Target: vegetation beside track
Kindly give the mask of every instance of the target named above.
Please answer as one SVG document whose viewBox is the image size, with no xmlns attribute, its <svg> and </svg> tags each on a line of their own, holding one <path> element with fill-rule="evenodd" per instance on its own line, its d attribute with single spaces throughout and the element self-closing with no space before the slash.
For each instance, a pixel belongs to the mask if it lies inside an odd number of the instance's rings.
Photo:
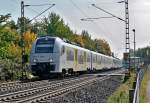
<svg viewBox="0 0 150 103">
<path fill-rule="evenodd" d="M 5 81 L 9 81 L 20 80 L 22 76 L 22 74 L 21 63 L 17 62 L 18 61 L 14 61 L 7 59 L 2 59 L 4 60 L 0 60 L 0 80 L 1 82 Z M 31 73 L 28 69 L 27 67 L 25 68 L 26 70 L 27 71 L 23 72 L 24 76 L 25 74 L 27 78 L 30 78 Z"/>
<path fill-rule="evenodd" d="M 139 97 L 140 103 L 147 103 L 147 97 L 148 99 L 147 95 L 147 91 L 148 81 L 150 81 L 150 65 L 149 68 L 147 72 L 146 72 L 142 81 L 142 83 L 140 89 L 140 94 L 139 96 L 140 98 Z"/>
<path fill-rule="evenodd" d="M 24 19 L 26 25 L 25 26 L 25 31 L 23 35 L 23 39 L 25 48 L 25 55 L 28 55 L 28 60 L 29 58 L 30 52 L 32 45 L 32 44 L 37 37 L 46 35 L 60 37 L 60 38 L 64 38 L 72 42 L 74 42 L 82 47 L 107 55 L 111 55 L 111 49 L 107 41 L 103 39 L 98 38 L 94 39 L 90 36 L 93 34 L 89 34 L 88 31 L 84 30 L 80 33 L 77 33 L 71 29 L 59 15 L 55 13 L 51 13 L 46 17 L 45 17 L 41 20 L 33 22 L 30 22 L 29 18 L 25 17 L 26 18 L 18 18 L 17 22 L 16 22 L 11 18 L 11 14 L 1 15 L 0 16 L 0 81 L 9 80 L 20 79 L 22 71 L 21 70 L 21 53 L 23 44 L 21 40 L 21 35 L 23 34 L 20 34 L 22 25 L 22 19 Z M 17 69 L 14 67 L 18 67 Z M 30 74 L 29 72 L 26 73 Z"/>
<path fill-rule="evenodd" d="M 125 83 L 124 81 L 122 85 L 120 85 L 120 87 L 108 98 L 107 103 L 129 103 L 129 90 L 132 88 L 135 75 L 134 73 L 131 73 L 131 76 L 129 77 L 130 78 L 125 81 Z"/>
</svg>

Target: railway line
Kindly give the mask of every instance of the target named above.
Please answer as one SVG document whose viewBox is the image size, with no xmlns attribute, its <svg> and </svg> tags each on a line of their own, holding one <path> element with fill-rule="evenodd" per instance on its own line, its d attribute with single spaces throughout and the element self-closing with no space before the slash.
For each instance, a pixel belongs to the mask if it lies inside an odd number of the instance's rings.
<svg viewBox="0 0 150 103">
<path fill-rule="evenodd" d="M 98 78 L 100 77 L 91 76 L 93 77 L 89 76 L 91 77 L 86 77 L 78 79 L 71 80 L 67 81 L 54 84 L 47 86 L 46 86 L 35 88 L 30 89 L 21 91 L 8 94 L 2 95 L 0 97 L 1 103 L 11 103 L 9 102 L 14 103 L 19 103 L 36 102 L 45 101 L 50 98 L 58 96 L 66 92 L 71 91 L 85 85 L 92 83 L 98 79 L 99 79 L 103 80 L 108 78 L 104 77 Z"/>
<path fill-rule="evenodd" d="M 0 84 L 4 86 L 1 86 L 0 91 L 0 95 L 9 93 L 14 92 L 15 92 L 28 89 L 39 87 L 46 86 L 57 83 L 62 82 L 63 83 L 65 81 L 69 81 L 74 79 L 77 78 L 76 76 L 75 78 L 71 78 L 60 80 L 54 80 L 50 81 L 48 80 L 44 80 L 32 82 L 28 82 L 24 83 L 20 82 L 13 82 L 13 84 L 11 83 L 6 84 L 5 82 L 5 86 L 2 84 Z"/>
<path fill-rule="evenodd" d="M 70 85 L 66 87 L 58 89 L 54 91 L 49 92 L 41 95 L 26 99 L 18 102 L 19 103 L 25 102 L 23 103 L 29 102 L 36 103 L 36 102 L 40 103 L 44 103 L 48 102 L 49 99 L 60 95 L 64 93 L 73 91 L 74 90 L 79 88 L 88 84 L 88 85 L 99 79 L 101 80 L 108 79 L 108 77 L 106 78 L 107 77 L 103 77 L 99 78 L 93 78 L 89 80 L 81 82 L 76 84 Z"/>
<path fill-rule="evenodd" d="M 0 95 L 12 92 L 20 91 L 20 90 L 33 88 L 36 87 L 47 84 L 48 82 L 48 80 L 41 80 L 43 81 L 29 82 L 25 83 L 21 82 L 15 82 L 6 84 L 6 83 L 1 85 L 0 91 Z"/>
<path fill-rule="evenodd" d="M 108 76 L 87 75 L 79 77 L 78 77 L 66 79 L 53 81 L 44 80 L 40 81 L 25 83 L 18 83 L 11 85 L 7 86 L 9 87 L 3 86 L 2 86 L 0 98 L 0 103 L 29 103 L 40 102 L 45 103 L 50 99 L 54 97 L 56 97 L 65 93 L 70 92 L 79 88 L 83 86 L 91 84 L 98 80 L 102 81 L 107 79 L 111 77 L 107 75 Z M 120 71 L 115 71 L 116 73 L 120 73 Z"/>
<path fill-rule="evenodd" d="M 12 88 L 11 93 L 8 93 L 10 89 L 10 87 L 6 89 L 8 89 L 7 93 L 6 91 L 5 94 L 1 95 L 0 94 L 0 98 L 4 103 L 4 101 L 9 102 L 7 101 L 11 102 L 13 102 L 8 100 L 11 100 L 16 101 L 20 100 L 24 98 L 26 98 L 30 96 L 37 95 L 38 93 L 41 94 L 48 91 L 52 91 L 60 87 L 63 87 L 67 85 L 76 84 L 74 83 L 85 81 L 91 78 L 94 78 L 90 76 L 86 77 L 80 78 L 72 78 L 58 81 L 54 81 L 50 82 L 46 81 L 46 83 L 42 81 L 42 84 L 40 81 L 41 84 L 38 84 L 39 82 L 37 83 L 38 82 L 34 83 L 35 82 L 31 83 L 36 85 L 33 86 L 33 84 L 32 86 L 30 82 L 28 85 L 29 87 L 24 88 L 24 87 L 23 85 L 21 89 L 21 85 L 20 88 L 17 88 L 17 92 L 12 92 L 16 90 L 16 88 L 12 87 L 11 86 L 11 90 Z M 26 85 L 27 87 L 27 82 Z M 29 88 L 31 89 L 28 89 Z"/>
</svg>

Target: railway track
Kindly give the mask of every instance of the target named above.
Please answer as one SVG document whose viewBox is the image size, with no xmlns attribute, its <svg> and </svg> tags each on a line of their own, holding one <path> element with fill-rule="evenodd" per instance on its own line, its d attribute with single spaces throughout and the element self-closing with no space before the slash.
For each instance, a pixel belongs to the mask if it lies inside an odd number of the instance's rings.
<svg viewBox="0 0 150 103">
<path fill-rule="evenodd" d="M 47 103 L 51 98 L 56 97 L 63 94 L 77 89 L 83 86 L 91 84 L 98 80 L 100 80 L 102 81 L 106 79 L 109 79 L 110 77 L 109 75 L 105 76 L 107 75 L 100 76 L 96 75 L 87 75 L 79 77 L 78 77 L 66 79 L 54 81 L 51 81 L 51 82 L 47 80 L 33 82 L 23 83 L 17 83 L 12 85 L 6 86 L 2 86 L 1 89 L 2 90 L 0 96 L 0 103 L 37 103 L 35 102 L 42 103 Z M 119 73 L 118 71 L 115 73 Z"/>
<path fill-rule="evenodd" d="M 67 92 L 70 92 L 75 90 L 79 88 L 88 84 L 88 85 L 93 83 L 98 80 L 101 80 L 102 81 L 109 78 L 110 77 L 104 77 L 98 78 L 100 77 L 97 77 L 93 78 L 89 80 L 81 82 L 76 84 L 70 85 L 66 87 L 54 90 L 55 91 L 51 91 L 47 93 L 32 97 L 21 101 L 15 103 L 47 103 L 49 100 L 50 99 L 54 97 L 60 96 L 61 95 Z"/>
<path fill-rule="evenodd" d="M 25 90 L 38 87 L 43 86 L 49 85 L 52 84 L 59 82 L 61 82 L 62 80 L 62 82 L 67 80 L 76 79 L 74 78 L 68 78 L 70 79 L 56 80 L 58 81 L 54 80 L 50 81 L 49 80 L 45 80 L 32 82 L 25 82 L 27 83 L 18 82 L 4 83 L 0 85 L 0 95 L 7 94 L 13 92 L 22 91 L 20 90 Z"/>
<path fill-rule="evenodd" d="M 51 83 L 48 85 L 37 87 L 29 89 L 16 92 L 14 92 L 6 94 L 0 95 L 0 99 L 1 103 L 7 102 L 10 103 L 10 102 L 12 103 L 12 102 L 16 103 L 18 101 L 26 99 L 29 99 L 30 97 L 31 95 L 31 97 L 40 95 L 41 94 L 45 94 L 45 93 L 54 91 L 60 88 L 64 88 L 68 86 L 69 85 L 78 84 L 78 82 L 81 82 L 91 80 L 92 78 L 96 78 L 94 77 L 89 76 L 89 77 L 78 78 L 70 79 L 63 81 L 58 82 L 53 84 Z"/>
<path fill-rule="evenodd" d="M 49 83 L 48 80 L 44 80 L 42 81 L 31 82 L 25 83 L 20 82 L 14 83 L 10 83 L 3 85 L 1 85 L 0 90 L 0 95 L 12 92 L 20 91 L 20 90 L 33 88 L 36 87 L 43 85 L 45 85 Z"/>
</svg>

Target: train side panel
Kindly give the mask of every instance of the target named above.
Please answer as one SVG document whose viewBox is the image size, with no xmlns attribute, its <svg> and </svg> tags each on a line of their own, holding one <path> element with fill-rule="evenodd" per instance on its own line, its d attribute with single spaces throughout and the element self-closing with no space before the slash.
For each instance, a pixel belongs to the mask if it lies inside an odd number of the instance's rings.
<svg viewBox="0 0 150 103">
<path fill-rule="evenodd" d="M 36 72 L 41 75 L 45 73 L 61 73 L 65 70 L 67 72 L 71 70 L 77 72 L 90 70 L 90 71 L 106 69 L 117 68 L 122 66 L 121 60 L 108 56 L 92 51 L 89 50 L 81 47 L 64 42 L 63 40 L 57 37 L 42 37 L 40 38 L 39 38 L 33 43 L 31 53 L 30 60 L 31 70 L 34 72 L 32 73 Z M 44 40 L 39 42 L 42 44 L 38 44 L 37 40 Z M 52 50 L 53 48 L 53 52 L 48 50 Z M 54 40 L 55 40 L 55 42 L 51 42 Z"/>
<path fill-rule="evenodd" d="M 60 68 L 61 70 L 64 69 L 67 71 L 70 69 L 72 69 L 74 71 L 85 71 L 88 70 L 86 69 L 90 67 L 90 62 L 88 56 L 89 58 L 89 53 L 90 51 L 83 49 L 80 48 L 76 46 L 72 46 L 69 44 L 64 43 L 63 45 L 65 49 L 63 55 L 60 56 Z"/>
</svg>

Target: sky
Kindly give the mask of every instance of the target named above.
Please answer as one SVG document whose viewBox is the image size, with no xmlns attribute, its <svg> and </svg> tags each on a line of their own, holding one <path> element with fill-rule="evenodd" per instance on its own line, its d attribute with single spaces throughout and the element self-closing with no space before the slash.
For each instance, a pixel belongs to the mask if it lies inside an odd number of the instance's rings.
<svg viewBox="0 0 150 103">
<path fill-rule="evenodd" d="M 117 57 L 121 58 L 123 53 L 124 51 L 125 53 L 125 23 L 115 18 L 99 19 L 92 21 L 82 21 L 79 19 L 87 18 L 106 17 L 111 16 L 99 10 L 92 6 L 90 4 L 94 4 L 106 10 L 119 17 L 124 19 L 125 17 L 124 8 L 124 3 L 120 4 L 116 2 L 121 1 L 119 0 L 24 0 L 25 5 L 26 4 L 34 5 L 43 4 L 57 4 L 37 19 L 37 20 L 41 20 L 42 17 L 47 16 L 50 12 L 54 12 L 60 15 L 65 21 L 65 23 L 69 25 L 72 30 L 80 34 L 82 30 L 86 30 L 91 34 L 92 38 L 98 38 L 105 39 L 109 43 L 112 50 L 112 52 L 114 52 Z M 130 38 L 131 48 L 133 48 L 133 33 L 132 29 L 136 29 L 136 48 L 139 48 L 149 46 L 150 44 L 149 37 L 150 39 L 150 21 L 149 23 L 150 15 L 150 0 L 129 0 L 129 4 L 130 26 Z M 16 21 L 19 16 L 20 18 L 20 4 L 21 0 L 1 0 L 0 3 L 0 15 L 4 15 L 8 13 L 11 13 L 12 17 L 12 19 Z M 31 6 L 25 8 L 25 16 L 29 17 L 31 19 L 39 13 L 49 7 L 50 6 L 40 6 L 36 7 Z"/>
</svg>

